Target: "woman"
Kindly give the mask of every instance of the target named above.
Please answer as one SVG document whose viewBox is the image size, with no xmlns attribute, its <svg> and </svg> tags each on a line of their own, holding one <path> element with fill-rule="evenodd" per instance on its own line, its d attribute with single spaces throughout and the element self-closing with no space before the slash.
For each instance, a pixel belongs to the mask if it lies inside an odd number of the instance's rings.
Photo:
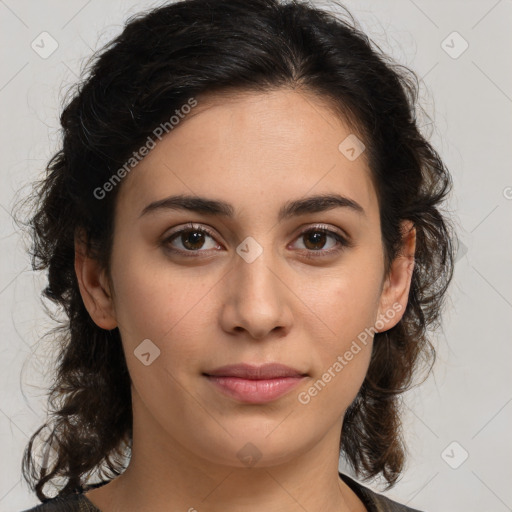
<svg viewBox="0 0 512 512">
<path fill-rule="evenodd" d="M 415 74 L 387 60 L 354 25 L 304 3 L 272 0 L 187 0 L 157 8 L 129 21 L 122 33 L 99 54 L 62 115 L 63 143 L 37 190 L 37 210 L 31 221 L 35 269 L 49 269 L 46 296 L 64 308 L 68 318 L 51 398 L 52 418 L 32 436 L 24 455 L 23 473 L 43 504 L 31 510 L 158 511 L 170 510 L 403 511 L 414 510 L 390 500 L 337 471 L 340 453 L 362 479 L 382 476 L 393 487 L 403 470 L 405 449 L 400 428 L 400 397 L 423 364 L 429 370 L 435 354 L 426 332 L 439 321 L 442 303 L 452 275 L 453 248 L 451 226 L 439 210 L 451 187 L 451 177 L 437 153 L 419 132 L 415 116 L 417 85 Z M 59 477 L 66 483 L 52 500 L 42 489 Z M 36 439 L 47 431 L 40 448 L 45 463 L 36 463 Z M 101 481 L 87 483 L 95 471 Z"/>
</svg>

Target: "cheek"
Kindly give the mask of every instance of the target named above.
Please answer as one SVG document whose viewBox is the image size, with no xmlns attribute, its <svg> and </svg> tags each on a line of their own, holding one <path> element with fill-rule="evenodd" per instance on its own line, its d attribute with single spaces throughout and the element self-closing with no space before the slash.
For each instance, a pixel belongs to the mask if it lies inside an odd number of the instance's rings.
<svg viewBox="0 0 512 512">
<path fill-rule="evenodd" d="M 361 310 L 356 317 L 345 316 L 346 310 L 338 318 L 336 326 L 338 334 L 327 340 L 322 340 L 314 349 L 321 364 L 315 365 L 315 370 L 306 386 L 300 391 L 297 397 L 302 416 L 302 425 L 318 425 L 320 417 L 322 426 L 337 424 L 357 395 L 366 376 L 372 353 L 372 336 L 365 332 L 362 326 L 366 323 L 361 318 Z"/>
<path fill-rule="evenodd" d="M 343 414 L 355 398 L 365 378 L 371 357 L 371 341 L 366 344 L 355 342 L 332 356 L 319 374 L 314 377 L 297 398 L 300 403 L 314 405 L 314 409 L 323 411 L 334 419 Z"/>
<path fill-rule="evenodd" d="M 183 347 L 179 350 L 193 350 L 190 340 L 201 339 L 201 328 L 199 319 L 204 318 L 204 309 L 209 303 L 208 294 L 214 292 L 216 284 L 222 286 L 219 276 L 198 272 L 198 269 L 181 267 L 171 264 L 162 257 L 154 260 L 139 258 L 135 252 L 127 256 L 113 259 L 113 267 L 117 272 L 113 273 L 116 295 L 116 316 L 123 341 L 127 351 L 132 350 L 145 339 L 149 339 L 158 346 L 163 355 L 172 348 Z M 181 340 L 185 334 L 187 343 L 171 343 L 172 340 Z"/>
<path fill-rule="evenodd" d="M 330 274 L 326 274 L 320 279 L 315 280 L 307 301 L 314 313 L 310 318 L 312 322 L 309 326 L 311 339 L 317 340 L 312 346 L 317 362 L 315 375 L 310 387 L 306 391 L 305 401 L 315 399 L 319 408 L 330 407 L 333 413 L 345 410 L 355 397 L 365 377 L 371 357 L 374 328 L 379 306 L 381 269 L 373 262 L 373 266 L 362 257 L 346 262 L 345 266 Z"/>
<path fill-rule="evenodd" d="M 169 404 L 169 410 L 178 411 L 183 410 L 190 399 L 189 395 L 183 392 L 183 388 L 190 374 L 194 374 L 201 363 L 204 352 L 205 334 L 211 326 L 207 312 L 209 290 L 214 291 L 214 285 L 219 279 L 212 280 L 210 286 L 204 279 L 194 278 L 184 269 L 170 271 L 170 266 L 158 268 L 140 265 L 134 260 L 124 261 L 123 271 L 118 273 L 116 287 L 116 295 L 118 299 L 116 310 L 122 342 L 131 379 L 138 394 L 146 404 L 157 415 L 162 402 L 172 395 L 173 399 Z M 145 353 L 150 353 L 146 360 L 147 366 L 143 360 Z M 163 412 L 162 421 L 166 417 Z"/>
<path fill-rule="evenodd" d="M 326 333 L 325 341 L 331 356 L 333 351 L 342 350 L 344 345 L 364 330 L 373 326 L 377 316 L 380 298 L 381 275 L 379 267 L 375 263 L 366 265 L 363 261 L 357 262 L 355 257 L 354 264 L 347 264 L 334 271 L 324 273 L 320 278 L 308 280 L 308 287 L 302 290 L 301 296 L 306 297 L 304 301 L 314 313 L 322 332 Z"/>
</svg>

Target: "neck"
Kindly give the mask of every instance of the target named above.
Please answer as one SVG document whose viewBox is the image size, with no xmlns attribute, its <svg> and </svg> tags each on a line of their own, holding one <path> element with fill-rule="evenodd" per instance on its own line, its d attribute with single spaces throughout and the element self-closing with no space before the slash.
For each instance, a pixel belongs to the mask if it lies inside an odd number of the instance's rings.
<svg viewBox="0 0 512 512">
<path fill-rule="evenodd" d="M 88 498 L 103 512 L 149 510 L 157 512 L 169 510 L 169 504 L 175 510 L 206 512 L 223 512 L 242 509 L 247 512 L 305 512 L 357 512 L 366 510 L 352 490 L 338 476 L 338 451 L 341 422 L 337 422 L 329 432 L 315 445 L 292 459 L 279 463 L 248 467 L 237 467 L 215 463 L 191 451 L 171 437 L 154 418 L 147 414 L 137 414 L 143 406 L 134 394 L 133 436 L 132 451 L 129 465 L 123 474 L 110 483 L 86 494 Z"/>
</svg>

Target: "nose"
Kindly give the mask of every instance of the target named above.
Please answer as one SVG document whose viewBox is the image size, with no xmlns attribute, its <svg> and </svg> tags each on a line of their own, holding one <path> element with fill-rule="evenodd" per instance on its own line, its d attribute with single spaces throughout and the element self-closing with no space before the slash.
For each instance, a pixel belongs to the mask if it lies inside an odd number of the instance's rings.
<svg viewBox="0 0 512 512">
<path fill-rule="evenodd" d="M 277 337 L 285 336 L 290 330 L 292 323 L 291 301 L 293 294 L 279 271 L 277 260 L 272 261 L 271 250 L 264 251 L 251 262 L 236 254 L 233 268 L 227 277 L 227 282 L 221 315 L 221 324 L 224 330 L 232 334 L 245 333 L 246 337 L 257 340 L 261 340 L 273 335 Z"/>
</svg>

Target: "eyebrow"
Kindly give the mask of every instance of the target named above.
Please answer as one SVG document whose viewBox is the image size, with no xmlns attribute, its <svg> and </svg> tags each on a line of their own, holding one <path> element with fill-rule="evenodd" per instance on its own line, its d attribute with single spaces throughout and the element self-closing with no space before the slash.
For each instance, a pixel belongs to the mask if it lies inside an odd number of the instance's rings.
<svg viewBox="0 0 512 512">
<path fill-rule="evenodd" d="M 203 214 L 230 218 L 234 217 L 234 209 L 232 205 L 224 201 L 211 199 L 205 197 L 184 195 L 174 195 L 148 204 L 142 211 L 139 218 L 147 214 L 162 210 L 182 210 L 191 211 Z M 365 215 L 365 211 L 361 205 L 352 199 L 336 194 L 323 194 L 287 202 L 280 209 L 278 215 L 278 221 L 301 215 L 321 212 L 338 208 L 346 208 L 361 215 Z"/>
</svg>

